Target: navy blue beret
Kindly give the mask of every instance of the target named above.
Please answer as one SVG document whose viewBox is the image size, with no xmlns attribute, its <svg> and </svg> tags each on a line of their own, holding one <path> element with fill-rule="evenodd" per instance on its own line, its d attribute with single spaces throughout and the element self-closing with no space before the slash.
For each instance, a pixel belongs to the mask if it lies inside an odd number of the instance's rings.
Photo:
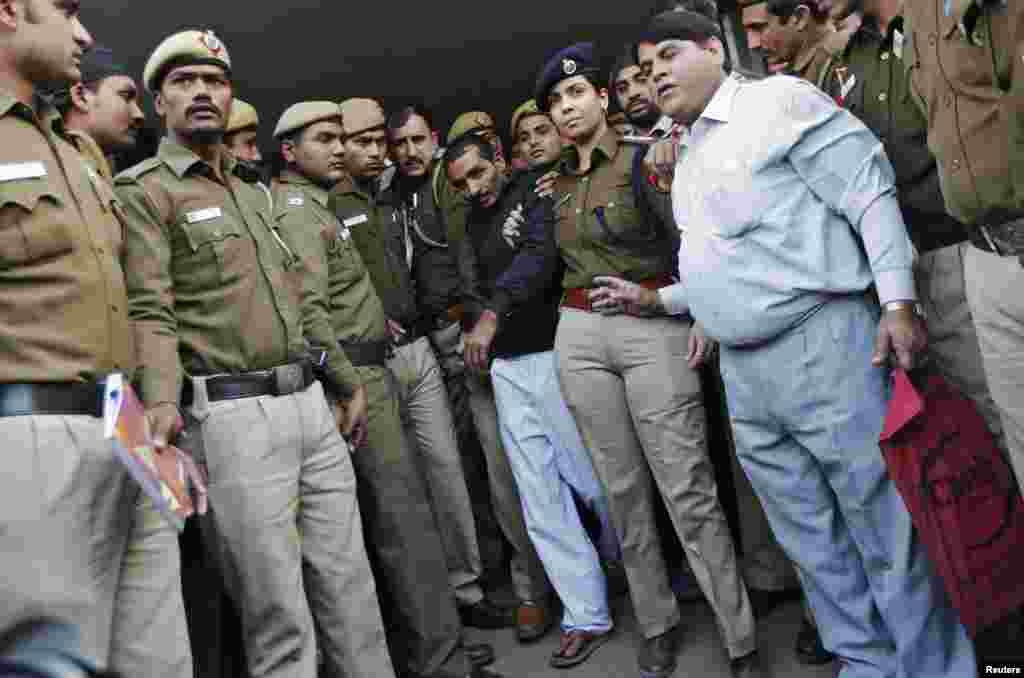
<svg viewBox="0 0 1024 678">
<path fill-rule="evenodd" d="M 84 53 L 80 62 L 80 68 L 82 75 L 81 81 L 85 84 L 89 84 L 100 81 L 108 77 L 119 75 L 131 76 L 129 71 L 114 59 L 112 50 L 104 46 L 96 45 Z"/>
<path fill-rule="evenodd" d="M 544 65 L 537 79 L 535 89 L 535 99 L 539 108 L 546 113 L 549 109 L 548 96 L 552 88 L 560 82 L 571 77 L 582 75 L 593 75 L 598 74 L 600 70 L 593 43 L 577 43 L 561 50 L 557 53 Z"/>
</svg>

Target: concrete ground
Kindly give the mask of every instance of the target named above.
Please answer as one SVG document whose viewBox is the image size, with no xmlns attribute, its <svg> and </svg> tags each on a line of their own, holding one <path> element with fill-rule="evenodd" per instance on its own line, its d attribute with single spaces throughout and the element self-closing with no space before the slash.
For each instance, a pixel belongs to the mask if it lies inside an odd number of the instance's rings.
<svg viewBox="0 0 1024 678">
<path fill-rule="evenodd" d="M 509 678 L 623 678 L 640 676 L 637 668 L 635 622 L 627 593 L 613 600 L 613 614 L 616 627 L 613 637 L 584 663 L 571 669 L 563 670 L 552 668 L 548 663 L 551 654 L 558 646 L 559 634 L 557 628 L 535 644 L 521 645 L 517 642 L 514 628 L 495 631 L 466 629 L 469 642 L 488 642 L 493 644 L 497 659 L 491 668 Z M 704 601 L 681 603 L 683 631 L 676 678 L 731 678 L 726 654 L 722 645 L 711 608 Z M 809 668 L 796 662 L 793 650 L 795 638 L 801 624 L 802 610 L 798 601 L 781 605 L 759 620 L 757 627 L 760 651 L 763 661 L 771 669 L 773 678 L 834 678 L 836 669 L 833 664 Z M 493 596 L 499 600 L 505 596 L 498 593 Z"/>
</svg>

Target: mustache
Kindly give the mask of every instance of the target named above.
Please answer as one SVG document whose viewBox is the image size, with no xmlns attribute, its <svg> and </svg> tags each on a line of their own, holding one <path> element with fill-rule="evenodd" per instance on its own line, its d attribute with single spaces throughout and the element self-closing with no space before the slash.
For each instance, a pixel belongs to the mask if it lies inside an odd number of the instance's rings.
<svg viewBox="0 0 1024 678">
<path fill-rule="evenodd" d="M 215 105 L 211 102 L 200 101 L 193 104 L 186 109 L 186 115 L 192 115 L 197 112 L 204 112 L 208 111 L 213 112 L 222 117 L 223 115 L 222 111 Z"/>
</svg>

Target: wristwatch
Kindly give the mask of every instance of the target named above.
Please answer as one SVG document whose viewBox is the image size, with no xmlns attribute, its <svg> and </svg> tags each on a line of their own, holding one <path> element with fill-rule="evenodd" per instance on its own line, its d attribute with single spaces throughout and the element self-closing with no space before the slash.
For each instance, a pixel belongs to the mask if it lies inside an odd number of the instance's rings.
<svg viewBox="0 0 1024 678">
<path fill-rule="evenodd" d="M 923 306 L 918 301 L 904 300 L 899 300 L 895 301 L 891 301 L 883 305 L 882 309 L 886 312 L 907 309 L 913 310 L 914 314 L 921 318 L 925 318 L 925 314 Z"/>
</svg>

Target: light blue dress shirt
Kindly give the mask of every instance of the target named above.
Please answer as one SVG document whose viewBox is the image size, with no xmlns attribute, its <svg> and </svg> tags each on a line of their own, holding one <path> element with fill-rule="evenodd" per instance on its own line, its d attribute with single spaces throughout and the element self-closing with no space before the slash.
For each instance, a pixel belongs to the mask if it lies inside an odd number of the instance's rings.
<svg viewBox="0 0 1024 678">
<path fill-rule="evenodd" d="M 756 81 L 727 77 L 686 137 L 672 187 L 673 209 L 682 240 L 679 257 L 680 283 L 661 291 L 662 302 L 671 315 L 689 310 L 712 337 L 729 346 L 762 344 L 797 325 L 834 296 L 862 292 L 875 283 L 881 302 L 916 299 L 912 269 L 916 253 L 906 231 L 895 195 L 895 175 L 879 140 L 862 123 L 805 80 L 779 75 Z"/>
</svg>

